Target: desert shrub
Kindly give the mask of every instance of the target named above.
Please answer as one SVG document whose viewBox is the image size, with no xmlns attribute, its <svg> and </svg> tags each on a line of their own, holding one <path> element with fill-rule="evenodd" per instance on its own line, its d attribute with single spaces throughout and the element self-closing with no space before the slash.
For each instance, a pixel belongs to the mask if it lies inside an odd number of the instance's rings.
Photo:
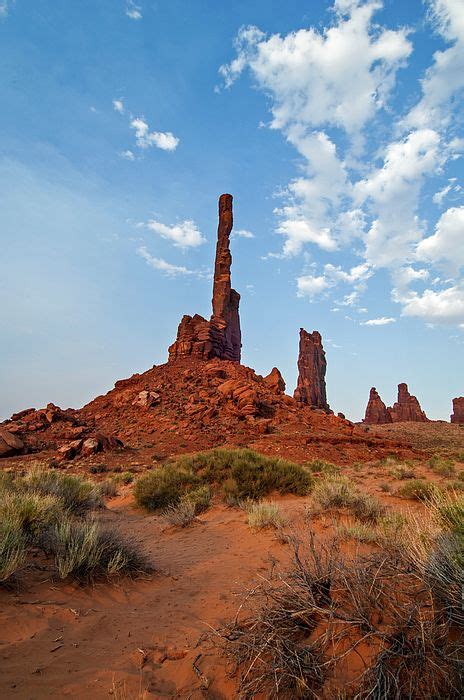
<svg viewBox="0 0 464 700">
<path fill-rule="evenodd" d="M 0 471 L 0 494 L 5 490 L 9 490 L 13 487 L 14 479 L 13 474 L 4 471 Z"/>
<path fill-rule="evenodd" d="M 104 464 L 97 464 L 95 465 L 90 465 L 88 469 L 91 474 L 97 474 L 104 473 L 108 471 L 107 466 Z"/>
<path fill-rule="evenodd" d="M 416 475 L 415 476 L 415 472 L 412 468 L 405 466 L 400 466 L 390 471 L 390 475 L 394 478 L 401 480 L 410 479 L 414 479 Z"/>
<path fill-rule="evenodd" d="M 375 522 L 384 515 L 386 509 L 376 498 L 368 494 L 364 494 L 357 490 L 351 482 L 346 477 L 340 476 L 336 476 L 322 480 L 316 484 L 313 493 L 313 499 L 322 509 L 347 508 L 359 519 L 366 521 Z"/>
<path fill-rule="evenodd" d="M 284 526 L 287 520 L 282 515 L 277 504 L 271 501 L 263 501 L 256 503 L 252 503 L 247 510 L 248 514 L 248 523 L 251 528 L 255 530 L 270 527 L 278 529 Z"/>
<path fill-rule="evenodd" d="M 26 554 L 26 538 L 21 528 L 11 521 L 4 521 L 3 518 L 0 524 L 0 583 L 4 583 L 18 570 L 25 560 Z"/>
<path fill-rule="evenodd" d="M 334 464 L 321 459 L 315 459 L 311 461 L 306 463 L 305 462 L 305 466 L 311 473 L 318 473 L 329 476 L 332 475 L 337 475 L 341 473 L 341 469 Z"/>
<path fill-rule="evenodd" d="M 184 528 L 192 524 L 195 519 L 195 503 L 185 498 L 168 506 L 163 512 L 163 516 L 167 522 L 171 525 Z"/>
<path fill-rule="evenodd" d="M 64 508 L 70 512 L 78 515 L 102 505 L 102 501 L 95 484 L 84 480 L 77 476 L 49 470 L 33 469 L 22 481 L 23 488 L 45 495 L 51 495 L 59 498 L 62 502 Z"/>
<path fill-rule="evenodd" d="M 309 472 L 300 465 L 278 458 L 264 456 L 249 449 L 228 450 L 224 449 L 215 449 L 209 451 L 181 457 L 177 462 L 178 466 L 184 469 L 193 471 L 204 483 L 223 485 L 225 495 L 229 498 L 242 499 L 246 498 L 259 499 L 273 491 L 277 491 L 282 494 L 291 493 L 298 495 L 305 495 L 310 491 L 313 481 Z"/>
<path fill-rule="evenodd" d="M 64 579 L 69 576 L 81 581 L 90 581 L 103 577 L 109 578 L 120 575 L 133 575 L 150 570 L 146 562 L 133 544 L 123 540 L 117 532 L 101 527 L 95 520 L 77 520 L 67 517 L 49 530 L 44 538 L 44 549 L 55 556 L 55 562 L 60 578 Z"/>
<path fill-rule="evenodd" d="M 106 479 L 96 485 L 96 489 L 98 493 L 103 499 L 108 498 L 113 498 L 118 495 L 117 484 L 115 479 L 111 478 L 112 479 Z"/>
<path fill-rule="evenodd" d="M 199 485 L 199 479 L 192 471 L 176 465 L 168 464 L 157 469 L 155 469 L 141 476 L 137 481 L 134 488 L 134 494 L 136 502 L 141 506 L 151 511 L 165 508 L 170 505 L 178 503 L 182 496 Z"/>
<path fill-rule="evenodd" d="M 128 485 L 134 481 L 134 476 L 131 472 L 127 471 L 123 471 L 125 472 L 121 473 L 119 478 L 124 485 Z"/>
<path fill-rule="evenodd" d="M 192 504 L 194 508 L 194 514 L 196 515 L 206 511 L 209 507 L 211 500 L 211 491 L 210 486 L 206 484 L 197 487 L 189 491 L 182 496 L 181 501 L 182 502 L 186 501 Z"/>
<path fill-rule="evenodd" d="M 362 543 L 376 543 L 378 540 L 378 534 L 376 529 L 371 525 L 367 523 L 359 521 L 347 524 L 341 524 L 336 527 L 336 534 L 342 539 L 353 539 Z"/>
<path fill-rule="evenodd" d="M 414 479 L 405 484 L 398 490 L 397 494 L 403 498 L 425 501 L 431 498 L 439 489 L 431 482 L 419 479 Z"/>
<path fill-rule="evenodd" d="M 429 467 L 437 474 L 443 476 L 449 477 L 455 475 L 455 467 L 453 461 L 436 454 L 431 457 L 428 462 Z"/>
<path fill-rule="evenodd" d="M 402 530 L 405 523 L 404 517 L 398 514 L 390 514 L 379 517 L 375 522 L 359 520 L 346 524 L 341 524 L 337 526 L 337 535 L 343 539 L 353 539 L 359 542 L 364 543 L 378 544 L 384 547 L 399 544 Z"/>
<path fill-rule="evenodd" d="M 0 502 L 0 518 L 1 522 L 10 524 L 15 529 L 22 533 L 27 540 L 35 540 L 42 530 L 58 521 L 62 514 L 64 504 L 56 496 L 29 491 L 12 490 L 3 492 Z"/>
</svg>

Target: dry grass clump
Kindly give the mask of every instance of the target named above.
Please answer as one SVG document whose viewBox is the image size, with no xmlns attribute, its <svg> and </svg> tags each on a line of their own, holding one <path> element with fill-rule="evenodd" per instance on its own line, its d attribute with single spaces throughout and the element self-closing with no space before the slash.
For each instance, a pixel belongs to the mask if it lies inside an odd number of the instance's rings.
<svg viewBox="0 0 464 700">
<path fill-rule="evenodd" d="M 0 582 L 4 582 L 11 578 L 24 563 L 32 548 L 41 548 L 45 554 L 54 558 L 54 566 L 59 576 L 63 578 L 69 575 L 80 580 L 90 581 L 99 576 L 108 577 L 123 574 L 131 574 L 142 569 L 148 570 L 148 566 L 132 544 L 124 541 L 115 533 L 109 531 L 94 521 L 82 519 L 90 509 L 101 506 L 101 497 L 96 486 L 77 477 L 39 470 L 34 470 L 24 477 L 0 479 Z"/>
<path fill-rule="evenodd" d="M 454 475 L 456 471 L 454 463 L 451 459 L 446 458 L 438 454 L 434 454 L 428 461 L 428 464 L 432 471 L 441 476 L 450 477 Z"/>
<path fill-rule="evenodd" d="M 163 509 L 178 502 L 200 487 L 220 487 L 227 502 L 236 503 L 247 498 L 257 500 L 274 491 L 284 494 L 289 493 L 304 495 L 310 491 L 313 481 L 310 473 L 300 465 L 277 458 L 267 457 L 248 449 L 231 450 L 215 449 L 208 451 L 180 457 L 173 463 L 167 463 L 143 476 L 135 483 L 134 494 L 137 502 L 149 510 Z"/>
<path fill-rule="evenodd" d="M 430 500 L 433 496 L 439 490 L 437 486 L 431 482 L 419 479 L 413 479 L 398 489 L 397 494 L 403 498 L 422 501 Z"/>
<path fill-rule="evenodd" d="M 315 474 L 321 474 L 325 476 L 331 476 L 338 475 L 342 472 L 340 468 L 334 464 L 321 459 L 314 459 L 309 462 L 305 462 L 305 467 L 310 471 Z"/>
<path fill-rule="evenodd" d="M 315 536 L 311 533 L 305 545 L 295 542 L 293 565 L 289 571 L 274 573 L 248 592 L 235 618 L 229 626 L 217 632 L 224 652 L 233 664 L 233 673 L 239 675 L 239 697 L 338 697 L 336 689 L 343 685 L 345 697 L 362 698 L 459 698 L 462 686 L 462 659 L 464 650 L 453 621 L 445 615 L 445 609 L 434 595 L 426 577 L 397 548 L 356 556 L 351 560 L 343 559 L 337 545 L 316 545 Z M 346 671 L 359 666 L 359 658 L 362 662 L 360 675 L 353 672 L 347 684 Z"/>
<path fill-rule="evenodd" d="M 133 544 L 124 540 L 113 530 L 101 527 L 97 521 L 91 519 L 79 521 L 69 518 L 64 518 L 61 522 L 43 534 L 41 544 L 46 552 L 54 555 L 56 567 L 60 578 L 64 579 L 70 576 L 82 582 L 90 582 L 98 578 L 104 577 L 109 578 L 121 575 L 133 575 L 149 570 L 147 563 Z"/>
<path fill-rule="evenodd" d="M 400 466 L 393 469 L 389 472 L 391 477 L 401 480 L 410 479 L 414 479 L 416 475 L 414 469 L 407 466 Z"/>
<path fill-rule="evenodd" d="M 247 511 L 248 515 L 247 520 L 250 527 L 255 530 L 271 527 L 277 529 L 283 528 L 286 523 L 285 517 L 281 514 L 278 506 L 275 502 L 269 501 L 253 502 L 248 506 Z"/>
<path fill-rule="evenodd" d="M 313 493 L 313 500 L 322 509 L 327 510 L 341 508 L 348 508 L 359 520 L 371 522 L 377 522 L 380 518 L 384 516 L 386 509 L 374 496 L 360 492 L 345 476 L 336 476 L 327 478 L 318 482 L 314 488 Z"/>
<path fill-rule="evenodd" d="M 163 516 L 167 522 L 171 525 L 183 528 L 192 524 L 195 520 L 196 516 L 195 509 L 195 505 L 191 500 L 184 499 L 175 504 L 172 504 L 163 511 Z"/>
<path fill-rule="evenodd" d="M 405 518 L 398 514 L 389 514 L 379 518 L 376 523 L 362 521 L 355 519 L 354 522 L 338 524 L 336 528 L 337 535 L 342 539 L 352 539 L 360 543 L 375 544 L 386 547 L 398 545 L 401 539 L 405 522 Z"/>
</svg>

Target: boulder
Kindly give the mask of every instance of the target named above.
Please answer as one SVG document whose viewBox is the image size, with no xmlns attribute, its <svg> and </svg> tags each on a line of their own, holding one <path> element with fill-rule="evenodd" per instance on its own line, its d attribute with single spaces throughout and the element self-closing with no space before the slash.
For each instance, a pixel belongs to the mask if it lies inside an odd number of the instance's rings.
<svg viewBox="0 0 464 700">
<path fill-rule="evenodd" d="M 12 433 L 7 430 L 2 428 L 0 431 L 0 457 L 7 457 L 16 455 L 22 453 L 24 449 L 24 444 L 21 439 Z"/>
<path fill-rule="evenodd" d="M 274 367 L 268 375 L 264 377 L 263 381 L 271 390 L 278 394 L 283 394 L 285 391 L 286 385 L 284 380 L 278 368 Z"/>
<path fill-rule="evenodd" d="M 153 392 L 146 390 L 144 390 L 139 392 L 139 393 L 135 399 L 132 403 L 132 405 L 137 406 L 145 407 L 149 408 L 160 403 L 162 397 L 157 392 Z"/>
</svg>

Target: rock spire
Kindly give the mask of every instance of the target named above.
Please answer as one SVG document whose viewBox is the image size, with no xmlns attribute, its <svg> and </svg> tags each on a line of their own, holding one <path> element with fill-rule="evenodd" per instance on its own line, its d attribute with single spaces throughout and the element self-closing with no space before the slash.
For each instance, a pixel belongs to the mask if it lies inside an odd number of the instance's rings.
<svg viewBox="0 0 464 700">
<path fill-rule="evenodd" d="M 453 399 L 453 413 L 450 417 L 451 423 L 464 424 L 464 397 L 458 397 Z"/>
<path fill-rule="evenodd" d="M 392 420 L 385 404 L 380 397 L 375 387 L 371 387 L 369 399 L 366 409 L 365 417 L 363 422 L 367 424 L 380 424 L 391 423 Z"/>
<path fill-rule="evenodd" d="M 196 313 L 193 317 L 185 314 L 179 325 L 176 340 L 169 348 L 169 362 L 179 357 L 192 355 L 199 356 L 209 359 L 215 357 L 240 362 L 241 356 L 241 335 L 239 313 L 240 296 L 231 286 L 231 276 L 230 272 L 232 260 L 230 249 L 230 235 L 233 227 L 232 194 L 222 194 L 219 199 L 219 220 L 217 238 L 212 305 L 212 315 L 209 321 Z"/>
<path fill-rule="evenodd" d="M 326 359 L 321 336 L 319 332 L 308 333 L 305 329 L 300 328 L 298 367 L 299 372 L 297 386 L 294 393 L 294 397 L 296 401 L 302 404 L 328 411 L 330 410 L 326 395 L 326 385 L 325 381 L 326 367 Z"/>
<path fill-rule="evenodd" d="M 365 414 L 364 423 L 369 424 L 380 424 L 402 422 L 427 422 L 428 418 L 422 409 L 417 398 L 409 393 L 407 383 L 400 383 L 398 386 L 398 398 L 392 407 L 386 408 L 375 388 L 370 389 L 370 395 Z"/>
</svg>

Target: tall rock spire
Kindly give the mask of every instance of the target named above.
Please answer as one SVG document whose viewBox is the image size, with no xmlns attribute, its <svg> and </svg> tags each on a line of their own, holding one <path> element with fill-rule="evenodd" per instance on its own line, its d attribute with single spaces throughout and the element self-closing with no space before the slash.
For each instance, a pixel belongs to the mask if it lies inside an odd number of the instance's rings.
<svg viewBox="0 0 464 700">
<path fill-rule="evenodd" d="M 316 331 L 309 333 L 304 329 L 300 327 L 300 334 L 298 364 L 299 373 L 297 387 L 294 393 L 294 397 L 298 402 L 312 407 L 326 410 L 330 410 L 326 395 L 326 385 L 325 381 L 326 367 L 327 363 L 320 333 Z"/>
<path fill-rule="evenodd" d="M 193 355 L 208 358 L 217 357 L 224 359 L 240 362 L 241 356 L 241 335 L 239 313 L 240 295 L 231 286 L 231 276 L 230 272 L 232 260 L 230 249 L 230 234 L 233 226 L 232 195 L 224 194 L 219 197 L 219 220 L 217 238 L 212 305 L 213 312 L 210 321 L 197 314 L 193 317 L 185 315 L 179 324 L 176 341 L 169 347 L 169 361 L 174 360 L 179 357 Z"/>
<path fill-rule="evenodd" d="M 375 387 L 370 388 L 370 394 L 363 422 L 367 424 L 380 424 L 391 423 L 392 421 L 390 414 L 387 409 L 385 404 L 380 397 Z"/>
</svg>

